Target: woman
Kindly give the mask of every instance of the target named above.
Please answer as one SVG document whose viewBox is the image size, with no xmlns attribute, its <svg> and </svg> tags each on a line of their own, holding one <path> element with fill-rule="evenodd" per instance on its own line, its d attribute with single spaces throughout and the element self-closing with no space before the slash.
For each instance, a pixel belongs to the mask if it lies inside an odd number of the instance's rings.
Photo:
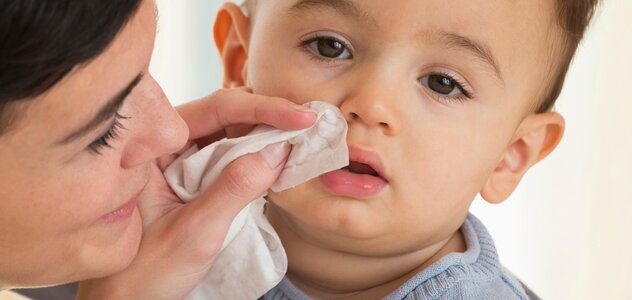
<svg viewBox="0 0 632 300">
<path fill-rule="evenodd" d="M 268 188 L 278 175 L 288 152 L 287 144 L 273 145 L 256 154 L 244 157 L 227 168 L 220 180 L 197 200 L 185 205 L 177 199 L 166 184 L 161 172 L 176 152 L 186 147 L 187 139 L 208 141 L 220 137 L 223 126 L 236 123 L 264 123 L 284 129 L 300 129 L 312 124 L 316 116 L 292 105 L 289 101 L 252 95 L 243 89 L 222 91 L 174 110 L 148 71 L 156 31 L 155 8 L 152 0 L 70 1 L 0 0 L 0 165 L 0 291 L 18 287 L 51 285 L 94 278 L 81 284 L 80 297 L 91 298 L 173 299 L 185 296 L 210 267 L 232 219 L 241 208 Z"/>
</svg>

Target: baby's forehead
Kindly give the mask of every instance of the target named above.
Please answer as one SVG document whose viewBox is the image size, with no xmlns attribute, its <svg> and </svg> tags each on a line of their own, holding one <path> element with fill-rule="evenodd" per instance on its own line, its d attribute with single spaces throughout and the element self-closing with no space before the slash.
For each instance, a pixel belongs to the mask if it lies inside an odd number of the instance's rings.
<svg viewBox="0 0 632 300">
<path fill-rule="evenodd" d="M 516 1 L 496 0 L 477 1 L 473 0 L 456 0 L 439 2 L 426 0 L 393 0 L 387 1 L 375 0 L 248 0 L 256 10 L 260 5 L 271 9 L 262 9 L 276 18 L 293 18 L 304 21 L 320 17 L 323 22 L 330 22 L 332 27 L 339 25 L 341 21 L 356 25 L 354 29 L 371 33 L 422 32 L 418 35 L 427 35 L 428 31 L 462 32 L 481 37 L 486 35 L 498 39 L 515 36 L 517 41 L 520 37 L 539 37 L 543 39 L 545 34 L 555 22 L 555 1 L 549 0 Z M 537 35 L 529 34 L 537 30 Z"/>
<path fill-rule="evenodd" d="M 262 4 L 274 8 L 264 10 L 276 17 L 294 19 L 295 23 L 303 23 L 318 20 L 327 28 L 350 28 L 350 32 L 361 33 L 361 37 L 379 38 L 385 41 L 399 37 L 409 44 L 440 45 L 446 48 L 454 48 L 470 52 L 474 58 L 488 65 L 496 74 L 500 74 L 504 64 L 510 63 L 519 55 L 523 56 L 531 54 L 542 57 L 550 52 L 550 30 L 553 23 L 554 1 L 550 0 L 516 1 L 494 0 L 483 1 L 455 0 L 446 2 L 398 0 L 389 1 L 373 0 L 257 0 Z"/>
<path fill-rule="evenodd" d="M 283 28 L 274 32 L 278 35 L 290 36 L 303 29 L 307 32 L 336 32 L 339 36 L 348 37 L 352 44 L 361 50 L 379 51 L 401 47 L 413 48 L 419 58 L 427 62 L 438 56 L 450 57 L 450 64 L 476 64 L 478 69 L 485 70 L 486 77 L 494 78 L 499 87 L 517 89 L 516 92 L 532 98 L 541 98 L 548 88 L 548 82 L 554 80 L 562 45 L 559 41 L 562 32 L 556 22 L 556 0 L 515 1 L 497 0 L 456 0 L 439 2 L 427 0 L 393 0 L 389 1 L 375 0 L 248 0 L 253 17 L 253 29 L 262 25 L 257 19 L 267 19 Z M 403 56 L 399 55 L 398 63 L 402 62 Z M 260 30 L 253 30 L 255 35 L 260 34 Z"/>
</svg>

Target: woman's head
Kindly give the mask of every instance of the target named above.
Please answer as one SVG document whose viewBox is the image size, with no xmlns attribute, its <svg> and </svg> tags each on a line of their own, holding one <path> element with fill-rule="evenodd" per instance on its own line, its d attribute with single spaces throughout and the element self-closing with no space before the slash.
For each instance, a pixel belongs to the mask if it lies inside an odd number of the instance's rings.
<svg viewBox="0 0 632 300">
<path fill-rule="evenodd" d="M 44 285 L 106 275 L 125 268 L 135 255 L 141 237 L 141 220 L 135 204 L 146 196 L 146 187 L 154 158 L 178 150 L 187 138 L 187 127 L 171 107 L 160 88 L 148 72 L 155 34 L 155 7 L 151 0 L 69 1 L 0 0 L 0 88 L 0 200 L 0 287 Z"/>
</svg>

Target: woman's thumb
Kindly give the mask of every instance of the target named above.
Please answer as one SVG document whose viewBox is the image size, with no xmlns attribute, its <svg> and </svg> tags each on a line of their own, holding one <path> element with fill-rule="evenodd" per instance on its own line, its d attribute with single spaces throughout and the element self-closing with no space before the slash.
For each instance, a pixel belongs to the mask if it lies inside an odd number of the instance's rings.
<svg viewBox="0 0 632 300">
<path fill-rule="evenodd" d="M 192 209 L 191 213 L 201 218 L 204 224 L 212 219 L 216 222 L 224 219 L 229 225 L 232 220 L 245 206 L 265 193 L 278 177 L 284 166 L 291 148 L 287 142 L 269 145 L 260 152 L 243 156 L 235 160 L 224 169 L 218 180 L 202 193 L 200 197 L 187 205 L 186 210 Z"/>
</svg>

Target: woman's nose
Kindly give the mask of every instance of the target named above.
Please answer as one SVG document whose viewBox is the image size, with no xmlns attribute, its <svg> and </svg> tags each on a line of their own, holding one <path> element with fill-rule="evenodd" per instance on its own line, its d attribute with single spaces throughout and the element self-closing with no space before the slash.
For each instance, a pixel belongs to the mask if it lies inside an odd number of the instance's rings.
<svg viewBox="0 0 632 300">
<path fill-rule="evenodd" d="M 127 168 L 133 167 L 153 160 L 159 157 L 176 152 L 182 148 L 186 144 L 189 134 L 189 130 L 186 124 L 169 102 L 161 88 L 155 80 L 148 73 L 150 83 L 140 91 L 139 97 L 135 111 L 135 116 L 131 119 L 134 129 L 129 128 L 132 135 L 129 142 L 125 147 L 121 162 L 121 166 Z"/>
</svg>

